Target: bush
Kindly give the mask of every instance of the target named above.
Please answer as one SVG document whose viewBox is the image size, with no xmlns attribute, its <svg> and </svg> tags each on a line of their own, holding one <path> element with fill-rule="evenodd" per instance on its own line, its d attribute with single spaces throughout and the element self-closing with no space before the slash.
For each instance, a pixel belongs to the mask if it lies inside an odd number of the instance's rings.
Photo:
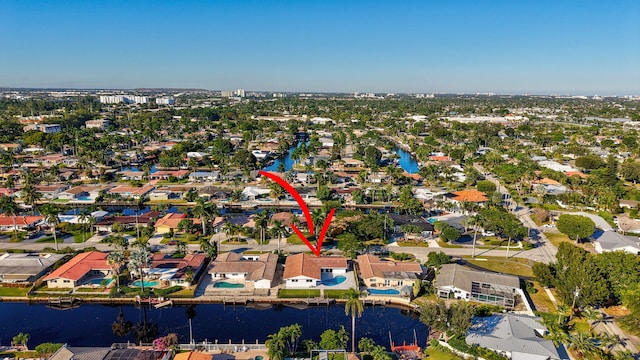
<svg viewBox="0 0 640 360">
<path fill-rule="evenodd" d="M 54 353 L 64 345 L 61 343 L 52 343 L 46 342 L 48 343 L 43 343 L 36 346 L 35 349 L 36 352 L 41 355 L 44 354 L 52 354 Z"/>
<path fill-rule="evenodd" d="M 482 357 L 487 360 L 506 360 L 509 359 L 505 356 L 500 355 L 494 351 L 488 349 L 482 348 L 475 344 L 471 346 L 465 343 L 464 336 L 452 337 L 454 338 L 449 339 L 448 344 L 455 349 L 474 356 L 475 357 Z"/>
<path fill-rule="evenodd" d="M 182 287 L 178 286 L 174 286 L 164 289 L 155 289 L 154 288 L 153 293 L 158 296 L 163 296 L 182 290 Z"/>
</svg>

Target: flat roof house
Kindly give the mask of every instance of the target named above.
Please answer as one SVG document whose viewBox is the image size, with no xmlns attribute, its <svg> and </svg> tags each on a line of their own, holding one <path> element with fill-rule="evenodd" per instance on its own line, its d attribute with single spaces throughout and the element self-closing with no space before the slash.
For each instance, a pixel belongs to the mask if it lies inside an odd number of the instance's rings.
<svg viewBox="0 0 640 360">
<path fill-rule="evenodd" d="M 65 256 L 61 254 L 55 254 L 41 253 L 43 254 L 27 253 L 22 254 L 16 253 L 5 253 L 0 256 L 0 283 L 30 283 L 34 282 L 48 272 L 55 263 Z"/>
</svg>

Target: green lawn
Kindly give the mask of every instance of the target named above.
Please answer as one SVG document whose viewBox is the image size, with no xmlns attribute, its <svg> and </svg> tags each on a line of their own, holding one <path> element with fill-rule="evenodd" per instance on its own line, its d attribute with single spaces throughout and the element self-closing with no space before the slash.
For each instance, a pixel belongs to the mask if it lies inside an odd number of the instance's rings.
<svg viewBox="0 0 640 360">
<path fill-rule="evenodd" d="M 563 242 L 567 242 L 574 243 L 576 242 L 570 239 L 569 239 L 567 235 L 560 233 L 551 233 L 545 232 L 544 234 L 555 247 L 559 247 L 559 245 Z"/>
<path fill-rule="evenodd" d="M 28 293 L 29 288 L 16 288 L 0 287 L 0 296 L 5 296 L 9 297 L 10 296 L 15 296 L 20 297 L 27 296 L 27 291 Z"/>
<path fill-rule="evenodd" d="M 278 298 L 296 298 L 319 297 L 320 293 L 320 289 L 280 289 L 278 293 Z"/>
<path fill-rule="evenodd" d="M 515 258 L 508 259 L 491 257 L 482 258 L 487 261 L 475 259 L 465 256 L 464 260 L 474 265 L 491 271 L 509 274 L 529 277 L 533 276 L 532 268 L 527 259 Z"/>
<path fill-rule="evenodd" d="M 38 357 L 38 354 L 34 351 L 21 351 L 17 352 L 11 351 L 0 351 L 0 357 L 5 358 L 5 357 L 19 359 L 34 358 Z"/>
<path fill-rule="evenodd" d="M 552 312 L 556 310 L 556 306 L 553 304 L 541 285 L 537 282 L 533 282 L 535 288 L 537 292 L 533 294 L 528 294 L 533 302 L 535 307 L 537 311 L 548 312 Z"/>
<path fill-rule="evenodd" d="M 459 245 L 452 245 L 443 241 L 439 239 L 437 242 L 438 243 L 440 247 L 445 248 L 463 248 L 463 246 Z"/>
<path fill-rule="evenodd" d="M 312 298 L 320 296 L 320 289 L 280 289 L 278 296 L 280 298 Z M 347 290 L 340 290 L 324 289 L 324 297 L 327 298 L 338 299 L 342 298 L 346 291 Z"/>
<path fill-rule="evenodd" d="M 463 359 L 463 358 L 454 354 L 450 352 L 445 351 L 435 347 L 432 346 L 428 348 L 424 354 L 424 356 L 430 358 L 428 359 L 441 360 L 458 360 Z"/>
<path fill-rule="evenodd" d="M 427 247 L 429 246 L 427 242 L 421 241 L 409 240 L 405 240 L 403 241 L 398 241 L 397 244 L 402 247 Z"/>
<path fill-rule="evenodd" d="M 294 233 L 287 238 L 287 244 L 294 245 L 303 245 L 304 243 L 299 237 L 298 235 Z M 307 239 L 311 236 L 309 232 L 303 232 L 303 235 L 308 238 Z"/>
</svg>

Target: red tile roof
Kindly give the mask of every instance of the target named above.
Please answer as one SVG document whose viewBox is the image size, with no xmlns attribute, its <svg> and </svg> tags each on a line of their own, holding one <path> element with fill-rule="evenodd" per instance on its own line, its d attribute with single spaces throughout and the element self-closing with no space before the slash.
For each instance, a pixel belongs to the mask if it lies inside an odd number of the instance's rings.
<svg viewBox="0 0 640 360">
<path fill-rule="evenodd" d="M 43 280 L 46 281 L 59 278 L 67 279 L 76 281 L 80 279 L 91 270 L 107 270 L 111 269 L 107 261 L 107 253 L 95 252 L 88 252 L 79 254 L 44 278 Z"/>
<path fill-rule="evenodd" d="M 456 196 L 452 199 L 459 202 L 467 201 L 465 202 L 486 202 L 488 199 L 484 193 L 474 189 L 467 189 L 451 193 Z"/>
<path fill-rule="evenodd" d="M 293 278 L 299 276 L 304 276 L 316 279 L 321 279 L 321 269 L 338 268 L 342 268 L 346 269 L 348 267 L 346 258 L 342 257 L 317 257 L 313 255 L 302 253 L 286 257 L 285 269 L 283 277 L 284 279 Z"/>
<path fill-rule="evenodd" d="M 44 218 L 41 216 L 10 216 L 0 215 L 0 226 L 14 226 L 14 217 L 15 219 L 15 225 L 18 227 L 23 227 L 32 225 Z"/>
</svg>

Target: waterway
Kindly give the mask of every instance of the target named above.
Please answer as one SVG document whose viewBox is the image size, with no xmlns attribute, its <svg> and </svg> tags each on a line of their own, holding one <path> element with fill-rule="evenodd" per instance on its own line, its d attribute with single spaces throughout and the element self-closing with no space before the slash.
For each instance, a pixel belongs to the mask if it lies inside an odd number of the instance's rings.
<svg viewBox="0 0 640 360">
<path fill-rule="evenodd" d="M 301 146 L 302 142 L 298 142 L 295 146 L 291 147 L 287 152 L 286 155 L 280 157 L 276 159 L 268 166 L 263 168 L 262 170 L 275 172 L 279 171 L 279 164 L 284 164 L 285 171 L 288 171 L 292 169 L 295 161 L 291 158 L 291 154 L 295 148 Z"/>
<path fill-rule="evenodd" d="M 11 303 L 0 303 L 2 318 L 0 322 L 0 346 L 9 345 L 12 337 L 20 332 L 29 333 L 31 337 L 29 343 L 33 346 L 45 342 L 67 343 L 72 346 L 108 346 L 117 342 L 137 341 L 132 332 L 123 338 L 113 334 L 112 325 L 117 319 L 121 311 L 125 321 L 131 321 L 134 326 L 144 322 L 146 311 L 146 322 L 158 324 L 158 335 L 163 336 L 169 333 L 177 333 L 181 343 L 189 343 L 189 328 L 186 307 L 180 306 L 157 309 L 146 307 L 142 309 L 132 305 L 112 306 L 93 304 L 83 304 L 78 308 L 60 311 L 51 309 L 41 304 Z M 258 342 L 264 343 L 268 335 L 277 332 L 280 327 L 296 323 L 302 325 L 303 339 L 320 340 L 320 334 L 327 329 L 338 329 L 341 324 L 350 333 L 350 318 L 345 315 L 344 306 L 312 307 L 303 310 L 284 306 L 277 306 L 264 310 L 247 307 L 216 304 L 200 304 L 195 306 L 196 315 L 192 320 L 194 340 L 224 343 Z M 416 316 L 396 307 L 366 307 L 362 317 L 358 319 L 356 328 L 357 338 L 370 337 L 380 344 L 389 347 L 389 331 L 396 344 L 412 342 L 414 329 L 420 346 L 425 346 L 427 329 Z"/>
<path fill-rule="evenodd" d="M 408 173 L 413 174 L 417 173 L 419 170 L 419 166 L 418 162 L 415 157 L 411 155 L 411 153 L 401 148 L 396 147 L 394 151 L 399 155 L 399 164 L 402 169 Z"/>
<path fill-rule="evenodd" d="M 419 170 L 419 166 L 418 162 L 414 156 L 412 156 L 410 152 L 406 151 L 399 147 L 397 147 L 393 150 L 399 155 L 398 163 L 401 168 L 405 171 L 411 174 L 417 173 Z M 272 164 L 268 166 L 263 168 L 263 170 L 268 171 L 278 171 L 279 164 L 284 164 L 285 171 L 292 170 L 294 162 L 291 157 L 291 153 L 296 147 L 300 146 L 301 142 L 298 142 L 294 147 L 290 148 L 286 155 L 275 160 Z"/>
</svg>

